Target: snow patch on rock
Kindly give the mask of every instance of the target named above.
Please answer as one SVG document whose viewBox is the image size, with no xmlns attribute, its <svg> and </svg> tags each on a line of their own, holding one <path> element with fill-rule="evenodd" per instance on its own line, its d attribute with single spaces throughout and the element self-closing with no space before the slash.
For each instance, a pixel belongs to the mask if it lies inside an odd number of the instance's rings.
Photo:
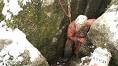
<svg viewBox="0 0 118 66">
<path fill-rule="evenodd" d="M 81 61 L 80 66 L 108 66 L 109 64 L 109 62 L 111 58 L 111 53 L 105 48 L 104 48 L 99 47 L 95 49 L 93 53 L 92 53 L 90 57 L 88 56 L 81 58 Z"/>
<path fill-rule="evenodd" d="M 43 7 L 51 5 L 54 3 L 54 0 L 41 0 L 43 4 L 42 5 Z"/>
<path fill-rule="evenodd" d="M 116 41 L 118 40 L 118 5 L 113 5 L 106 11 L 107 12 L 103 14 L 103 16 L 104 20 L 103 18 L 104 22 L 106 22 L 106 26 L 108 26 L 111 33 L 109 33 L 109 36 L 113 36 L 108 39 L 112 41 L 112 42 L 116 42 L 117 43 Z M 117 48 L 118 44 L 114 44 L 115 48 L 116 46 Z"/>
<path fill-rule="evenodd" d="M 27 51 L 27 56 L 28 55 L 30 60 L 28 61 L 32 62 L 34 61 L 41 56 L 41 53 L 37 50 L 39 49 L 37 49 L 26 39 L 26 35 L 21 31 L 17 28 L 15 29 L 11 29 L 10 27 L 8 31 L 7 27 L 3 26 L 5 25 L 5 23 L 3 20 L 0 24 L 0 59 L 1 63 L 0 61 L 0 66 L 6 66 L 1 64 L 6 64 L 7 66 L 11 66 L 9 65 L 14 63 L 12 62 L 14 62 L 18 63 L 16 62 L 22 63 L 24 60 L 24 56 L 23 58 L 24 53 L 26 53 L 25 51 Z"/>
<path fill-rule="evenodd" d="M 31 2 L 31 0 L 5 0 L 3 1 L 4 5 L 2 12 L 2 13 L 5 17 L 6 20 L 10 20 L 13 14 L 14 15 L 18 15 L 18 13 L 22 10 L 23 10 L 21 6 L 18 4 L 21 3 L 24 5 L 26 5 L 27 2 Z"/>
</svg>

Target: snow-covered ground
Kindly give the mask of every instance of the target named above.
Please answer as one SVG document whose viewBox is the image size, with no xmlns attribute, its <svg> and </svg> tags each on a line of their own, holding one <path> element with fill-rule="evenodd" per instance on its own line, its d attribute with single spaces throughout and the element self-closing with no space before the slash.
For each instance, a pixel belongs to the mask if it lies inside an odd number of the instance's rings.
<svg viewBox="0 0 118 66">
<path fill-rule="evenodd" d="M 24 57 L 23 56 L 26 50 L 28 51 L 27 55 L 27 57 L 28 55 L 30 60 L 28 61 L 32 62 L 36 60 L 37 57 L 38 59 L 41 55 L 41 54 L 30 42 L 26 39 L 26 35 L 21 31 L 17 28 L 12 30 L 11 28 L 7 28 L 5 25 L 5 22 L 1 22 L 3 23 L 0 23 L 0 59 L 1 63 L 0 61 L 0 66 L 11 66 L 9 65 L 15 63 L 13 62 L 18 63 L 16 62 L 22 63 L 24 61 Z M 4 64 L 6 65 L 3 65 Z"/>
<path fill-rule="evenodd" d="M 81 58 L 81 59 L 82 63 L 81 61 L 80 66 L 108 66 L 109 64 L 109 62 L 111 58 L 111 53 L 105 48 L 104 48 L 99 47 L 95 49 L 93 53 L 92 53 L 90 57 L 88 56 Z"/>
<path fill-rule="evenodd" d="M 1 20 L 0 25 L 0 66 L 11 66 L 16 65 L 14 66 L 18 65 L 23 66 L 23 65 L 34 66 L 39 66 L 37 65 L 43 62 L 41 61 L 46 61 L 45 59 L 38 50 L 38 49 L 35 48 L 27 39 L 25 34 L 20 30 L 18 28 L 12 29 L 9 27 L 8 28 L 5 21 L 10 20 L 12 21 L 13 16 L 16 15 L 14 16 L 18 15 L 18 13 L 22 10 L 24 9 L 20 6 L 26 5 L 26 3 L 31 2 L 31 0 L 5 0 L 3 1 L 4 5 L 2 12 L 3 16 L 5 16 L 4 20 Z M 36 65 L 35 63 L 36 61 Z M 20 5 L 19 4 L 20 2 Z"/>
<path fill-rule="evenodd" d="M 30 0 L 5 0 L 3 1 L 4 5 L 2 12 L 2 13 L 5 17 L 6 20 L 9 20 L 13 17 L 11 16 L 18 15 L 18 13 L 22 10 L 23 10 L 21 6 L 20 4 L 19 6 L 19 3 L 23 5 L 27 5 L 25 4 L 32 1 Z"/>
</svg>

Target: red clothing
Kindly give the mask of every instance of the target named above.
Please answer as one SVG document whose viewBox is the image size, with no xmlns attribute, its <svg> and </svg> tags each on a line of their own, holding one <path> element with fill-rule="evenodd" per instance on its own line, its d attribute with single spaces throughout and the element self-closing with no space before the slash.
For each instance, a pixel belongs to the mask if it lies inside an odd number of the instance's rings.
<svg viewBox="0 0 118 66">
<path fill-rule="evenodd" d="M 72 44 L 76 41 L 79 41 L 80 44 L 77 45 L 79 46 L 75 48 L 79 48 L 81 43 L 82 45 L 85 41 L 86 36 L 84 37 L 80 36 L 76 36 L 76 33 L 80 31 L 80 28 L 77 28 L 77 27 L 74 21 L 69 24 L 67 34 L 68 38 L 66 44 L 68 45 Z M 91 25 L 95 22 L 95 19 L 88 19 L 83 29 L 89 29 Z M 88 31 L 87 30 L 87 32 L 88 32 Z"/>
</svg>

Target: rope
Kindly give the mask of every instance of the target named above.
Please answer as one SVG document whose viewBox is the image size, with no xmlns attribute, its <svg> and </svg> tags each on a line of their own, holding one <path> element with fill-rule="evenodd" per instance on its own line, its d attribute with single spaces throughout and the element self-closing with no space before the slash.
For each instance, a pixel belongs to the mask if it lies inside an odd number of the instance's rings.
<svg viewBox="0 0 118 66">
<path fill-rule="evenodd" d="M 67 1 L 68 5 L 68 12 L 66 12 L 66 11 L 61 1 L 62 0 L 59 0 L 59 3 L 64 13 L 69 19 L 70 23 L 71 21 L 71 9 L 70 4 L 71 0 L 69 0 Z M 65 2 L 64 1 L 64 3 L 65 3 Z"/>
<path fill-rule="evenodd" d="M 71 0 L 68 0 L 68 16 L 71 23 L 71 9 L 70 4 Z"/>
</svg>

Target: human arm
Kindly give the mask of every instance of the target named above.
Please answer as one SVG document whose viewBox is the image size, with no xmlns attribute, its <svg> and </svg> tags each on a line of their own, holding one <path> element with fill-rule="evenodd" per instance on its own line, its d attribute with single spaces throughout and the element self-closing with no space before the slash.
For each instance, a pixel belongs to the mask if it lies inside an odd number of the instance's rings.
<svg viewBox="0 0 118 66">
<path fill-rule="evenodd" d="M 77 40 L 77 36 L 75 36 L 76 32 L 76 27 L 74 23 L 70 23 L 69 27 L 68 25 L 67 37 L 71 40 L 76 41 Z"/>
<path fill-rule="evenodd" d="M 96 20 L 97 19 L 88 19 L 86 23 L 87 26 L 91 26 Z"/>
</svg>

